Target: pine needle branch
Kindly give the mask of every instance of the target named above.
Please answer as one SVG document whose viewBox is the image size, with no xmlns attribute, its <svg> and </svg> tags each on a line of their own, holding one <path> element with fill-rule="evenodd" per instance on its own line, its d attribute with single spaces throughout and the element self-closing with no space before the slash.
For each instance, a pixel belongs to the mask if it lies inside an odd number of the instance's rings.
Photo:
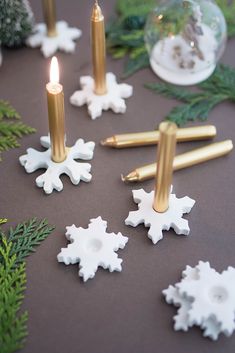
<svg viewBox="0 0 235 353">
<path fill-rule="evenodd" d="M 35 218 L 33 218 L 28 221 L 19 224 L 14 228 L 11 227 L 8 234 L 8 241 L 12 242 L 11 255 L 16 255 L 17 259 L 16 260 L 16 265 L 21 264 L 24 260 L 30 253 L 35 251 L 35 247 L 39 245 L 43 240 L 47 238 L 49 234 L 53 231 L 55 227 L 48 225 L 48 221 L 45 219 L 39 221 Z"/>
<path fill-rule="evenodd" d="M 2 100 L 0 100 L 0 120 L 2 120 L 2 118 L 12 118 L 19 119 L 21 118 L 18 112 L 11 106 L 9 102 Z"/>
<path fill-rule="evenodd" d="M 26 286 L 25 257 L 35 250 L 35 246 L 39 245 L 43 239 L 44 239 L 51 233 L 54 228 L 53 226 L 49 226 L 47 220 L 44 219 L 39 221 L 35 218 L 33 218 L 28 221 L 19 224 L 14 228 L 10 228 L 8 235 L 5 235 L 0 226 L 0 343 L 1 353 L 12 353 L 23 347 L 27 333 L 27 324 L 28 316 L 27 312 L 19 313 L 24 297 L 24 293 Z M 7 222 L 5 218 L 0 218 L 0 225 Z"/>
<path fill-rule="evenodd" d="M 117 11 L 121 17 L 126 17 L 130 15 L 138 15 L 142 14 L 143 15 L 147 15 L 154 6 L 155 6 L 156 2 L 155 0 L 147 0 L 143 2 L 143 0 L 118 0 L 117 3 Z"/>
<path fill-rule="evenodd" d="M 184 102 L 190 102 L 191 99 L 199 98 L 201 94 L 190 92 L 188 89 L 180 88 L 180 90 L 178 86 L 174 86 L 170 84 L 166 83 L 151 83 L 143 85 L 145 86 L 145 87 L 168 98 L 172 98 L 180 100 Z"/>
<path fill-rule="evenodd" d="M 10 104 L 6 101 L 0 100 L 0 151 L 6 151 L 12 148 L 15 148 L 20 146 L 18 139 L 24 136 L 35 132 L 36 130 L 28 125 L 24 124 L 20 121 L 14 122 L 8 119 L 20 119 L 20 116 Z M 0 160 L 1 162 L 1 157 Z"/>
<path fill-rule="evenodd" d="M 0 124 L 0 133 L 4 136 L 15 136 L 20 138 L 24 135 L 27 135 L 35 132 L 36 130 L 33 128 L 22 123 L 23 122 L 12 123 L 8 123 L 4 121 L 1 121 Z"/>
<path fill-rule="evenodd" d="M 197 92 L 192 92 L 188 89 L 164 83 L 156 83 L 146 84 L 145 86 L 155 92 L 163 95 L 169 98 L 176 99 L 184 103 L 185 104 L 173 108 L 166 118 L 168 120 L 173 121 L 179 126 L 183 125 L 189 121 L 202 120 L 206 120 L 211 110 L 218 104 L 226 100 L 229 100 L 235 102 L 235 69 L 224 65 L 218 65 L 213 75 L 207 80 L 199 85 L 198 85 L 201 91 Z"/>
<path fill-rule="evenodd" d="M 1 136 L 0 139 L 0 151 L 7 151 L 12 148 L 19 147 L 19 144 L 16 138 L 12 136 Z"/>
<path fill-rule="evenodd" d="M 1 353 L 12 353 L 21 348 L 22 348 L 27 334 L 27 322 L 28 316 L 27 312 L 19 313 L 20 308 L 24 297 L 23 293 L 24 293 L 26 281 L 25 264 L 24 262 L 18 267 L 16 267 L 16 255 L 10 255 L 12 245 L 4 235 L 1 239 L 0 255 L 2 259 L 0 267 L 0 341 Z"/>
<path fill-rule="evenodd" d="M 235 35 L 235 15 L 234 17 L 235 11 L 235 0 L 216 0 L 216 2 L 221 9 L 223 13 L 226 20 L 228 33 L 228 37 L 231 37 Z"/>
</svg>

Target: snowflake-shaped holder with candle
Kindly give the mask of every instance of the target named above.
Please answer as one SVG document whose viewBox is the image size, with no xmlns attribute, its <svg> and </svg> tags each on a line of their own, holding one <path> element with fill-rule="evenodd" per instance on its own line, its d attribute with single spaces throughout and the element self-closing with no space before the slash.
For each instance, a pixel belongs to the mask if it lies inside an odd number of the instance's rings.
<svg viewBox="0 0 235 353">
<path fill-rule="evenodd" d="M 111 109 L 114 113 L 122 113 L 122 114 L 126 112 L 126 106 L 125 99 L 130 97 L 133 93 L 133 88 L 129 85 L 124 83 L 118 84 L 116 80 L 116 76 L 112 73 L 107 73 L 106 76 L 107 93 L 100 95 L 96 94 L 94 90 L 94 79 L 90 76 L 84 76 L 80 78 L 80 84 L 82 89 L 74 92 L 70 99 L 71 104 L 77 106 L 88 105 L 88 110 L 89 114 L 93 120 L 101 116 L 103 110 Z"/>
<path fill-rule="evenodd" d="M 50 140 L 49 136 L 43 136 L 40 140 L 42 146 L 48 149 L 44 152 L 38 151 L 32 148 L 27 149 L 27 154 L 23 155 L 19 158 L 20 163 L 25 169 L 27 173 L 31 173 L 39 169 L 45 168 L 47 171 L 36 178 L 36 186 L 43 188 L 46 194 L 51 194 L 53 190 L 61 191 L 64 187 L 59 175 L 66 174 L 74 185 L 78 185 L 81 180 L 87 182 L 91 181 L 92 177 L 90 173 L 91 167 L 90 163 L 80 163 L 76 161 L 76 159 L 89 160 L 93 158 L 93 155 L 95 144 L 94 142 L 87 142 L 85 143 L 83 139 L 78 139 L 72 148 L 67 148 L 67 156 L 65 160 L 59 163 L 55 162 L 51 159 L 51 153 Z"/>
<path fill-rule="evenodd" d="M 47 32 L 47 28 L 46 24 L 42 23 L 36 24 L 34 29 L 34 33 L 27 38 L 26 43 L 29 46 L 33 48 L 37 47 L 41 47 L 41 51 L 46 58 L 51 56 L 56 53 L 57 49 L 69 53 L 75 52 L 75 45 L 76 47 L 75 40 L 81 37 L 82 33 L 80 29 L 76 28 L 72 28 L 68 26 L 68 24 L 64 21 L 58 21 L 56 24 L 56 34 L 53 36 L 48 36 Z"/>
<path fill-rule="evenodd" d="M 62 248 L 60 253 L 56 256 L 59 262 L 63 262 L 67 265 L 72 264 L 79 263 L 79 274 L 83 279 L 84 282 L 94 277 L 99 266 L 110 271 L 111 272 L 116 271 L 120 272 L 122 269 L 121 265 L 122 261 L 115 252 L 119 249 L 123 249 L 128 241 L 128 238 L 124 236 L 119 232 L 118 234 L 106 232 L 107 226 L 107 222 L 100 217 L 95 218 L 97 219 L 91 219 L 87 229 L 82 228 L 78 228 L 74 225 L 67 227 L 66 237 L 71 243 L 66 248 Z"/>
<path fill-rule="evenodd" d="M 111 109 L 116 113 L 126 113 L 126 108 L 125 99 L 130 97 L 133 92 L 132 86 L 125 84 L 118 84 L 115 75 L 112 73 L 106 73 L 106 53 L 105 34 L 104 17 L 101 8 L 96 0 L 92 10 L 91 21 L 91 36 L 92 50 L 93 72 L 93 77 L 89 76 L 84 76 L 80 78 L 81 90 L 76 91 L 70 98 L 71 105 L 81 106 L 87 103 L 89 114 L 93 120 L 101 116 L 103 110 Z"/>
<path fill-rule="evenodd" d="M 176 195 L 171 193 L 169 199 L 169 207 L 164 213 L 156 212 L 153 208 L 154 191 L 147 193 L 142 189 L 137 190 L 133 190 L 133 197 L 134 201 L 138 204 L 138 211 L 131 211 L 125 222 L 126 225 L 130 225 L 134 227 L 142 223 L 147 227 L 149 227 L 148 236 L 152 241 L 154 245 L 163 238 L 163 230 L 168 230 L 172 227 L 177 234 L 188 235 L 190 231 L 190 229 L 188 225 L 188 221 L 182 218 L 183 214 L 190 212 L 195 203 L 195 201 L 187 196 L 182 198 L 177 198 Z"/>
</svg>

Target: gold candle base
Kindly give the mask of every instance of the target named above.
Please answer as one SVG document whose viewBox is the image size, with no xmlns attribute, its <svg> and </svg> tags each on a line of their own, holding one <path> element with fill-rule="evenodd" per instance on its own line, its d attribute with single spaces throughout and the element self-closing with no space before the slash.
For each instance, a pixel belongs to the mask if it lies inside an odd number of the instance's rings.
<svg viewBox="0 0 235 353">
<path fill-rule="evenodd" d="M 107 90 L 106 81 L 106 52 L 105 37 L 104 18 L 101 9 L 96 1 L 93 8 L 92 12 L 91 21 L 91 27 L 92 49 L 93 71 L 94 80 L 95 84 L 94 91 L 96 95 L 102 95 L 106 94 Z"/>
<path fill-rule="evenodd" d="M 51 157 L 54 162 L 58 163 L 62 162 L 66 159 L 67 155 L 67 151 L 65 145 L 65 135 L 64 112 L 64 100 L 63 87 L 58 83 L 52 84 L 54 83 L 49 83 L 46 85 L 47 91 L 48 111 L 49 123 L 49 127 L 52 153 Z"/>
<path fill-rule="evenodd" d="M 53 0 L 43 0 L 43 9 L 44 17 L 47 28 L 47 36 L 49 37 L 53 37 L 57 36 L 56 23 L 56 14 L 55 1 Z"/>
<path fill-rule="evenodd" d="M 163 213 L 168 209 L 169 203 L 169 198 L 172 179 L 173 169 L 173 162 L 175 153 L 177 125 L 169 122 L 162 122 L 159 127 L 160 136 L 157 157 L 158 169 L 157 169 L 155 185 L 155 193 L 153 205 L 153 209 L 157 212 Z"/>
</svg>

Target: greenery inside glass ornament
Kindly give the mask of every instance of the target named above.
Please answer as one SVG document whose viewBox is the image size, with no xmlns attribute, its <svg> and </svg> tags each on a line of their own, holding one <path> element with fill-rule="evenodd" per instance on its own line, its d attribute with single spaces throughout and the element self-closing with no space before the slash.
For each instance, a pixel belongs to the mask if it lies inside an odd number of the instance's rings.
<svg viewBox="0 0 235 353">
<path fill-rule="evenodd" d="M 168 82 L 181 85 L 190 85 L 198 83 L 208 78 L 213 72 L 218 61 L 224 52 L 227 36 L 226 23 L 223 15 L 220 9 L 213 0 L 163 0 L 158 5 L 149 15 L 145 27 L 145 41 L 150 59 L 150 64 L 153 70 L 159 77 Z"/>
</svg>

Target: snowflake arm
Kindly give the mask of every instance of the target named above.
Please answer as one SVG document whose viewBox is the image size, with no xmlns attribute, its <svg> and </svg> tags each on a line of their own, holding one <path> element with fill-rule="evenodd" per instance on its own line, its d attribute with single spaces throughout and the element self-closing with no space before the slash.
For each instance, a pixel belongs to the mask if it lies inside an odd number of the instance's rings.
<svg viewBox="0 0 235 353">
<path fill-rule="evenodd" d="M 56 170 L 52 170 L 48 168 L 45 172 L 36 178 L 36 185 L 41 188 L 43 188 L 46 194 L 51 194 L 54 189 L 58 191 L 60 191 L 63 189 L 63 185 L 61 180 Z"/>
<path fill-rule="evenodd" d="M 74 159 L 78 159 L 89 160 L 93 158 L 94 149 L 95 147 L 95 143 L 91 141 L 85 143 L 83 139 L 78 139 L 73 147 L 71 147 L 70 151 L 73 156 Z"/>
<path fill-rule="evenodd" d="M 72 160 L 69 167 L 65 168 L 64 173 L 69 176 L 69 177 L 71 181 L 74 185 L 78 185 L 81 180 L 85 182 L 90 182 L 92 178 L 92 175 L 90 174 L 91 166 L 89 163 L 79 163 L 75 161 Z"/>
<path fill-rule="evenodd" d="M 21 165 L 24 166 L 27 173 L 31 173 L 41 168 L 46 168 L 47 166 L 47 164 L 45 156 L 45 152 L 41 152 L 36 150 L 32 148 L 28 148 L 27 150 L 27 154 L 21 156 L 19 159 Z M 46 154 L 49 155 L 49 151 L 46 151 Z"/>
</svg>

